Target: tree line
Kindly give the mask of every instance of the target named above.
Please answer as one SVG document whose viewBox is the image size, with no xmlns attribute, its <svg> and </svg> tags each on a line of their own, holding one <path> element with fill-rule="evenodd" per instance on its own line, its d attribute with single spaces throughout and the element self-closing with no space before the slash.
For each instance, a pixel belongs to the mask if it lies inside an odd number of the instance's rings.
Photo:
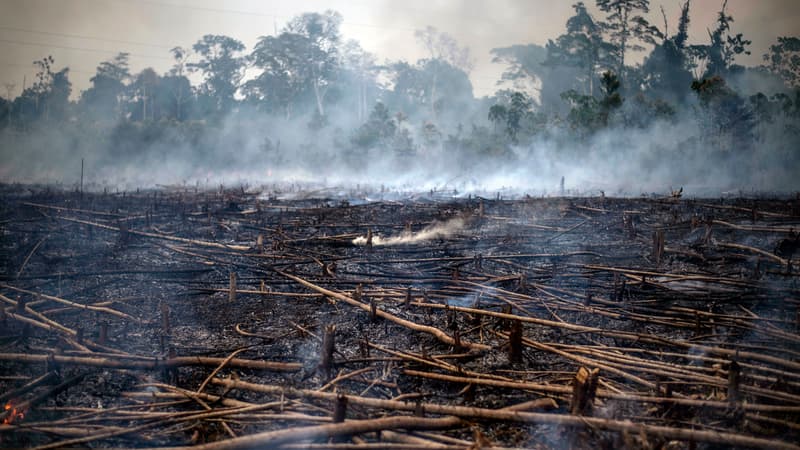
<svg viewBox="0 0 800 450">
<path fill-rule="evenodd" d="M 414 33 L 426 56 L 416 61 L 383 61 L 341 35 L 342 15 L 333 11 L 305 13 L 291 19 L 277 34 L 261 37 L 249 52 L 241 41 L 225 35 L 205 35 L 189 48 L 171 48 L 172 69 L 162 74 L 150 68 L 132 74 L 126 52 L 98 64 L 90 86 L 73 101 L 69 68 L 58 68 L 50 55 L 33 63 L 37 71 L 34 83 L 15 98 L 0 99 L 0 126 L 5 132 L 23 134 L 56 124 L 99 134 L 108 140 L 138 139 L 164 129 L 212 131 L 232 119 L 302 121 L 309 134 L 335 132 L 335 146 L 343 151 L 377 148 L 404 156 L 432 150 L 513 159 L 514 149 L 545 137 L 584 142 L 609 129 L 645 128 L 656 122 L 686 122 L 700 131 L 691 137 L 709 151 L 742 152 L 768 140 L 788 148 L 800 141 L 800 38 L 779 36 L 757 68 L 737 65 L 736 57 L 750 53 L 751 41 L 734 29 L 735 21 L 723 2 L 705 42 L 690 43 L 691 3 L 685 0 L 677 18 L 669 18 L 661 7 L 662 24 L 654 24 L 646 19 L 652 9 L 649 0 L 596 0 L 597 18 L 582 1 L 575 4 L 562 34 L 542 45 L 530 43 L 492 49 L 493 61 L 507 68 L 498 83 L 502 87 L 491 97 L 475 98 L 469 76 L 474 57 L 450 35 L 430 27 Z M 268 150 L 280 145 L 278 134 L 263 145 Z M 636 53 L 644 53 L 643 58 L 631 58 Z M 190 76 L 201 81 L 193 85 Z"/>
</svg>

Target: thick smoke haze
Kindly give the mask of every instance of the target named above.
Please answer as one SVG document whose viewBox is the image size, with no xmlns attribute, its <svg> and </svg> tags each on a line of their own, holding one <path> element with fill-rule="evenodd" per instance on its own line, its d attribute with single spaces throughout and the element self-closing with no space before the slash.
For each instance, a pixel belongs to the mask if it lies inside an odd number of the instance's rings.
<svg viewBox="0 0 800 450">
<path fill-rule="evenodd" d="M 495 157 L 448 152 L 440 148 L 423 149 L 414 155 L 395 155 L 387 148 L 371 148 L 362 154 L 348 153 L 336 145 L 337 139 L 347 139 L 343 131 L 309 132 L 306 120 L 284 121 L 268 117 L 226 121 L 221 132 L 209 130 L 200 136 L 201 142 L 188 142 L 185 136 L 168 129 L 153 142 L 130 142 L 128 148 L 106 150 L 101 147 L 103 140 L 71 135 L 59 129 L 42 130 L 31 136 L 3 136 L 1 177 L 5 182 L 58 183 L 72 189 L 78 186 L 82 157 L 85 165 L 85 189 L 126 190 L 164 185 L 211 188 L 221 185 L 275 186 L 281 189 L 292 183 L 310 186 L 340 187 L 350 193 L 359 185 L 374 192 L 380 188 L 412 193 L 432 190 L 452 192 L 456 195 L 501 193 L 506 196 L 533 195 L 559 195 L 563 176 L 567 195 L 634 195 L 665 192 L 682 187 L 689 195 L 712 196 L 744 192 L 788 192 L 800 190 L 798 147 L 783 148 L 770 142 L 744 154 L 715 154 L 694 141 L 699 132 L 691 121 L 675 123 L 660 122 L 644 129 L 607 130 L 587 141 L 575 142 L 571 136 L 554 135 L 538 138 L 527 146 L 513 148 L 513 153 Z M 358 123 L 342 123 L 337 129 L 352 130 Z"/>
</svg>

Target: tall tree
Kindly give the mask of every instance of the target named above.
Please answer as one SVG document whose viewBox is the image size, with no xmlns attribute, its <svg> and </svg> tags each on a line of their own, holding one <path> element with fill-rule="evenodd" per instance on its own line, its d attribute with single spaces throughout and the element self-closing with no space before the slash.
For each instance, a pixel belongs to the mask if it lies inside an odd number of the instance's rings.
<svg viewBox="0 0 800 450">
<path fill-rule="evenodd" d="M 34 61 L 34 66 L 38 69 L 35 77 L 35 81 L 28 94 L 33 98 L 35 115 L 47 120 L 52 118 L 58 120 L 64 119 L 66 115 L 69 103 L 69 96 L 71 92 L 71 83 L 68 78 L 69 68 L 64 68 L 56 72 L 53 71 L 54 60 L 52 56 L 48 56 L 40 60 Z"/>
<path fill-rule="evenodd" d="M 509 107 L 508 105 L 506 116 L 506 133 L 514 144 L 518 143 L 517 136 L 523 126 L 524 122 L 532 112 L 532 102 L 528 96 L 521 92 L 514 92 L 511 97 Z"/>
<path fill-rule="evenodd" d="M 615 69 L 618 76 L 624 77 L 626 62 L 626 52 L 631 51 L 640 51 L 645 49 L 640 43 L 655 44 L 655 37 L 660 37 L 660 31 L 646 20 L 643 15 L 649 13 L 649 0 L 597 0 L 596 4 L 599 9 L 607 14 L 606 18 L 607 22 L 604 25 L 612 43 L 616 46 L 617 65 Z"/>
<path fill-rule="evenodd" d="M 665 23 L 664 38 L 645 59 L 641 70 L 642 80 L 649 96 L 663 98 L 680 103 L 687 98 L 693 78 L 691 70 L 693 68 L 687 45 L 688 35 L 688 28 L 690 21 L 690 1 L 687 0 L 682 6 L 676 34 L 668 37 L 668 30 Z"/>
<path fill-rule="evenodd" d="M 376 78 L 380 68 L 376 64 L 376 57 L 363 49 L 357 41 L 353 40 L 349 40 L 342 46 L 342 61 L 344 66 L 344 70 L 349 73 L 353 80 L 357 98 L 356 101 L 357 116 L 359 121 L 365 120 L 367 113 L 369 92 L 376 87 Z"/>
<path fill-rule="evenodd" d="M 492 105 L 489 109 L 488 116 L 488 120 L 494 124 L 494 132 L 497 133 L 498 126 L 506 122 L 508 115 L 508 108 L 504 105 L 499 103 Z"/>
<path fill-rule="evenodd" d="M 54 60 L 52 56 L 47 57 L 34 61 L 33 65 L 37 68 L 37 72 L 35 76 L 35 81 L 31 89 L 34 95 L 36 115 L 47 119 L 48 109 L 45 101 L 50 91 L 53 77 L 52 66 Z"/>
<path fill-rule="evenodd" d="M 553 66 L 571 66 L 576 68 L 582 73 L 581 80 L 584 85 L 584 94 L 594 95 L 594 80 L 598 73 L 604 69 L 609 69 L 613 64 L 614 46 L 604 41 L 602 34 L 602 28 L 591 15 L 582 1 L 572 5 L 576 13 L 566 21 L 567 32 L 559 37 L 554 41 L 550 40 L 546 46 L 547 50 L 547 59 L 545 64 Z"/>
<path fill-rule="evenodd" d="M 245 48 L 243 43 L 233 38 L 222 35 L 209 35 L 204 36 L 193 45 L 193 50 L 200 56 L 201 60 L 187 65 L 189 70 L 203 72 L 204 82 L 201 89 L 204 94 L 214 99 L 216 113 L 225 113 L 231 110 L 235 102 L 235 95 L 243 78 L 246 59 L 240 54 Z"/>
<path fill-rule="evenodd" d="M 743 38 L 743 34 L 739 33 L 735 35 L 731 34 L 731 25 L 734 21 L 734 17 L 727 12 L 727 0 L 725 0 L 717 16 L 716 27 L 713 31 L 708 31 L 710 41 L 709 45 L 698 45 L 693 47 L 698 57 L 705 60 L 707 67 L 703 78 L 723 77 L 728 75 L 737 55 L 744 54 L 749 56 L 750 52 L 747 48 L 752 42 Z"/>
<path fill-rule="evenodd" d="M 250 56 L 253 65 L 263 71 L 254 80 L 249 81 L 246 88 L 249 97 L 268 109 L 274 110 L 278 109 L 283 110 L 287 117 L 291 116 L 293 106 L 301 105 L 308 99 L 312 99 L 318 117 L 324 117 L 327 93 L 339 74 L 340 66 L 340 36 L 339 29 L 342 19 L 338 12 L 328 11 L 323 14 L 315 13 L 306 13 L 294 18 L 278 36 L 264 36 L 260 38 Z"/>
<path fill-rule="evenodd" d="M 4 97 L 0 97 L 0 129 L 6 128 L 10 128 L 12 123 L 11 121 L 12 117 L 12 111 L 11 109 L 13 104 L 12 101 L 8 100 Z"/>
<path fill-rule="evenodd" d="M 566 32 L 553 40 L 549 40 L 545 47 L 534 44 L 522 45 L 492 49 L 493 62 L 506 64 L 507 68 L 502 75 L 503 81 L 513 81 L 515 89 L 533 93 L 538 91 L 539 104 L 546 111 L 560 113 L 566 112 L 560 93 L 571 90 L 579 91 L 586 95 L 594 95 L 597 90 L 595 83 L 598 74 L 604 70 L 608 70 L 615 65 L 616 47 L 604 39 L 602 24 L 596 21 L 582 1 L 573 5 L 575 14 L 566 21 Z"/>
<path fill-rule="evenodd" d="M 46 106 L 50 117 L 59 120 L 66 120 L 71 104 L 69 98 L 72 91 L 72 84 L 69 79 L 69 68 L 66 67 L 52 74 L 51 88 L 46 100 Z"/>
<path fill-rule="evenodd" d="M 533 83 L 537 83 L 541 84 L 543 90 L 549 67 L 545 64 L 548 58 L 548 51 L 546 48 L 536 44 L 527 44 L 523 45 L 513 45 L 509 47 L 494 48 L 490 51 L 493 57 L 492 62 L 506 65 L 506 68 L 501 76 L 501 82 L 511 82 L 518 89 L 524 89 L 527 84 Z"/>
<path fill-rule="evenodd" d="M 338 12 L 329 10 L 324 13 L 305 13 L 293 19 L 286 27 L 286 31 L 301 36 L 307 40 L 307 45 L 301 48 L 303 57 L 306 61 L 309 80 L 313 91 L 319 117 L 325 117 L 325 97 L 328 90 L 337 76 L 340 62 L 339 57 L 339 47 L 341 38 L 339 30 L 343 19 Z"/>
<path fill-rule="evenodd" d="M 439 79 L 439 69 L 449 66 L 460 70 L 467 74 L 473 69 L 473 64 L 468 47 L 461 47 L 458 43 L 452 36 L 445 32 L 440 32 L 436 28 L 429 26 L 424 29 L 415 31 L 415 36 L 418 41 L 428 52 L 429 58 L 433 63 L 427 65 L 432 71 L 432 77 L 430 77 L 429 101 L 428 102 L 432 119 L 435 121 L 436 117 L 436 102 Z"/>
<path fill-rule="evenodd" d="M 260 74 L 245 84 L 244 91 L 249 101 L 257 105 L 260 109 L 270 111 L 281 111 L 288 120 L 293 114 L 294 106 L 300 104 L 302 98 L 308 87 L 307 78 L 307 61 L 301 56 L 303 52 L 298 48 L 307 45 L 307 40 L 299 35 L 284 32 L 277 36 L 261 36 L 250 56 L 253 66 L 262 70 Z"/>
<path fill-rule="evenodd" d="M 162 78 L 162 86 L 166 87 L 173 101 L 172 113 L 169 115 L 179 121 L 182 121 L 184 116 L 184 105 L 190 101 L 191 95 L 191 84 L 185 74 L 186 66 L 190 53 L 188 49 L 178 46 L 170 49 L 174 63 L 168 74 Z"/>
<path fill-rule="evenodd" d="M 368 120 L 357 129 L 351 138 L 351 142 L 358 147 L 367 148 L 378 146 L 385 149 L 389 147 L 393 139 L 398 128 L 397 121 L 391 116 L 387 107 L 382 102 L 377 102 L 370 114 Z"/>
<path fill-rule="evenodd" d="M 414 65 L 403 62 L 398 62 L 391 65 L 388 75 L 392 81 L 391 93 L 387 96 L 389 105 L 393 110 L 397 110 L 410 115 L 424 110 L 429 117 L 436 117 L 445 112 L 459 115 L 464 113 L 473 98 L 473 88 L 468 76 L 463 70 L 459 69 L 440 59 L 421 59 Z"/>
<path fill-rule="evenodd" d="M 581 137 L 585 137 L 598 130 L 609 126 L 615 113 L 623 105 L 623 99 L 620 94 L 621 83 L 616 74 L 609 71 L 603 73 L 600 82 L 601 97 L 599 99 L 593 96 L 582 95 L 573 90 L 562 93 L 562 98 L 572 106 L 566 120 Z"/>
<path fill-rule="evenodd" d="M 82 93 L 80 101 L 85 111 L 96 120 L 104 120 L 115 117 L 121 117 L 123 112 L 122 105 L 126 98 L 126 82 L 130 79 L 129 62 L 129 54 L 124 52 L 116 55 L 113 59 L 100 63 L 96 70 L 96 74 L 90 79 L 92 86 Z"/>
<path fill-rule="evenodd" d="M 151 68 L 145 68 L 140 73 L 135 76 L 131 85 L 132 97 L 132 102 L 135 109 L 132 113 L 132 117 L 137 118 L 142 121 L 151 120 L 155 120 L 157 116 L 156 107 L 157 103 L 156 98 L 161 79 L 157 73 Z"/>
</svg>

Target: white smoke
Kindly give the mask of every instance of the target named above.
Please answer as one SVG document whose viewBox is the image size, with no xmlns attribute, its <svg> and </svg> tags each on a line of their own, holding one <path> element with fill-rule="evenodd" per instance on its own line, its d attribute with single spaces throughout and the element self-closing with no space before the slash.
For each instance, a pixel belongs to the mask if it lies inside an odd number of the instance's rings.
<svg viewBox="0 0 800 450">
<path fill-rule="evenodd" d="M 372 245 L 377 246 L 389 246 L 413 244 L 451 236 L 457 233 L 465 228 L 467 222 L 462 218 L 458 217 L 444 222 L 437 222 L 432 224 L 420 231 L 416 232 L 411 232 L 405 231 L 398 235 L 384 238 L 376 235 L 372 237 Z M 368 240 L 368 236 L 361 236 L 356 238 L 351 242 L 355 245 L 367 245 Z"/>
</svg>

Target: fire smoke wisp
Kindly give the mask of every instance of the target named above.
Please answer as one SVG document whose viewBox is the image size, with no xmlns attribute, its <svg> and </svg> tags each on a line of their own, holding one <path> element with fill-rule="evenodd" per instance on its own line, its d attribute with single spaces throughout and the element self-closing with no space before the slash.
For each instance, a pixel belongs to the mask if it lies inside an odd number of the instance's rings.
<svg viewBox="0 0 800 450">
<path fill-rule="evenodd" d="M 372 236 L 372 245 L 381 246 L 408 245 L 440 238 L 445 238 L 453 235 L 464 229 L 466 225 L 465 220 L 459 217 L 443 222 L 436 222 L 417 232 L 411 232 L 405 231 L 399 235 L 385 238 L 378 236 Z M 352 243 L 356 245 L 366 245 L 368 238 L 365 236 L 361 236 L 354 239 Z"/>
</svg>

